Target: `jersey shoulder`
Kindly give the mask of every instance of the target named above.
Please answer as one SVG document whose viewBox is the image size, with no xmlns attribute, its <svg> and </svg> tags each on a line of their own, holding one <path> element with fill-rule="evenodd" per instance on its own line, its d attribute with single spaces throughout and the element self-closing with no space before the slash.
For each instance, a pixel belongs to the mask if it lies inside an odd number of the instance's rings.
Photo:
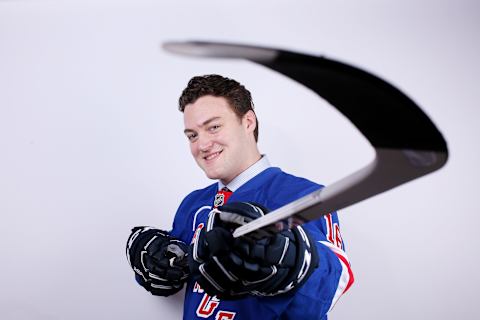
<svg viewBox="0 0 480 320">
<path fill-rule="evenodd" d="M 204 188 L 195 190 L 189 193 L 182 201 L 179 207 L 179 211 L 182 207 L 189 207 L 195 204 L 196 203 L 205 202 L 206 200 L 210 201 L 213 197 L 217 191 L 218 186 L 217 182 L 212 184 Z"/>
<path fill-rule="evenodd" d="M 195 190 L 190 193 L 183 199 L 178 208 L 175 215 L 172 228 L 170 232 L 171 235 L 182 240 L 183 241 L 188 242 L 195 228 L 194 224 L 195 212 L 201 209 L 210 210 L 212 202 L 217 190 L 217 182 L 202 189 Z"/>
<path fill-rule="evenodd" d="M 308 179 L 301 177 L 280 170 L 276 172 L 276 174 L 272 175 L 269 182 L 263 184 L 263 191 L 267 199 L 269 199 L 273 206 L 282 205 L 298 199 L 323 187 L 323 186 Z"/>
<path fill-rule="evenodd" d="M 287 173 L 276 167 L 271 167 L 263 171 L 247 182 L 234 192 L 229 201 L 249 201 L 258 203 L 272 210 L 274 210 L 321 188 L 323 186 L 306 179 Z"/>
</svg>

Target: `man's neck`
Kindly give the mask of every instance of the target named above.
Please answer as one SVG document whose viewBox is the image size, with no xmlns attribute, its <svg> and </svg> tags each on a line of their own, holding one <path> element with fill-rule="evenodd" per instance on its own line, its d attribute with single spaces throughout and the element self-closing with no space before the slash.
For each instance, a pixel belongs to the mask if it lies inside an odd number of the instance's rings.
<svg viewBox="0 0 480 320">
<path fill-rule="evenodd" d="M 266 155 L 260 155 L 259 153 L 259 158 L 234 178 L 227 182 L 220 180 L 218 183 L 220 189 L 226 186 L 231 190 L 234 191 L 258 174 L 271 166 L 269 161 Z"/>
</svg>

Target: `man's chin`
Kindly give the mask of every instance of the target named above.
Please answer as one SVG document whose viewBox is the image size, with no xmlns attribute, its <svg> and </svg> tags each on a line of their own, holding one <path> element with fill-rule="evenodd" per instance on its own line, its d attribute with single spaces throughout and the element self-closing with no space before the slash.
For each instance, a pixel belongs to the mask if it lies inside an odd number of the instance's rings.
<svg viewBox="0 0 480 320">
<path fill-rule="evenodd" d="M 217 172 L 210 171 L 204 170 L 205 174 L 206 174 L 207 178 L 214 180 L 219 180 L 221 179 L 221 175 Z"/>
</svg>

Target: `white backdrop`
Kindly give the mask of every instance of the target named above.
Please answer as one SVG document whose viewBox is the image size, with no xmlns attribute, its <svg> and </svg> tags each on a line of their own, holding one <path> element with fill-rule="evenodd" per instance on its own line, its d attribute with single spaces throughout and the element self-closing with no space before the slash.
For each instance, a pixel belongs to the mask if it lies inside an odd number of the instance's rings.
<svg viewBox="0 0 480 320">
<path fill-rule="evenodd" d="M 392 82 L 421 106 L 446 136 L 451 156 L 445 169 L 339 212 L 344 236 L 357 281 L 331 314 L 331 319 L 477 319 L 476 293 L 479 282 L 478 190 L 475 183 L 480 177 L 477 166 L 480 161 L 479 142 L 480 4 L 476 1 L 251 1 L 28 1 L 0 1 L 0 249 L 0 318 L 5 319 L 182 319 L 182 293 L 170 298 L 153 297 L 136 285 L 124 255 L 124 244 L 132 225 L 154 225 L 168 230 L 178 203 L 190 191 L 210 183 L 192 161 L 183 132 L 182 114 L 176 110 L 178 96 L 192 75 L 218 73 L 238 79 L 252 91 L 260 121 L 260 146 L 275 166 L 326 185 L 367 163 L 374 155 L 368 144 L 343 116 L 306 89 L 266 69 L 243 61 L 198 60 L 170 55 L 160 50 L 161 41 L 198 39 L 258 44 L 319 54 L 364 68 Z"/>
</svg>

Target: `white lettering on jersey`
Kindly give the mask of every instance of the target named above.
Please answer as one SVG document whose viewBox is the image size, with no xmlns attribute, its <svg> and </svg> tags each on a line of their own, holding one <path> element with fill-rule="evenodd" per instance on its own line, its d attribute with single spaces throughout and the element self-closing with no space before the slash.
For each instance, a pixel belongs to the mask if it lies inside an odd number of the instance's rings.
<svg viewBox="0 0 480 320">
<path fill-rule="evenodd" d="M 202 289 L 198 283 L 199 282 L 195 282 L 193 289 L 193 292 L 200 293 L 204 293 L 204 290 Z"/>
<path fill-rule="evenodd" d="M 326 224 L 327 233 L 326 236 L 328 241 L 333 244 L 339 248 L 343 250 L 343 240 L 341 236 L 340 229 L 338 223 L 333 223 L 331 214 L 328 214 L 324 216 L 324 217 Z"/>
<path fill-rule="evenodd" d="M 202 318 L 206 318 L 210 317 L 218 306 L 220 302 L 215 296 L 213 297 L 209 296 L 208 294 L 204 294 L 204 295 L 200 304 L 198 307 L 196 312 L 197 316 Z"/>
<path fill-rule="evenodd" d="M 216 315 L 215 319 L 218 320 L 229 320 L 234 319 L 236 313 L 227 311 L 219 311 Z"/>
<path fill-rule="evenodd" d="M 208 318 L 213 315 L 220 304 L 220 300 L 214 296 L 210 296 L 204 292 L 204 291 L 196 281 L 192 291 L 196 293 L 202 294 L 203 292 L 203 297 L 196 311 L 197 316 L 201 318 Z M 231 320 L 235 318 L 236 312 L 232 312 L 223 310 L 219 310 L 215 315 L 215 320 Z"/>
</svg>

